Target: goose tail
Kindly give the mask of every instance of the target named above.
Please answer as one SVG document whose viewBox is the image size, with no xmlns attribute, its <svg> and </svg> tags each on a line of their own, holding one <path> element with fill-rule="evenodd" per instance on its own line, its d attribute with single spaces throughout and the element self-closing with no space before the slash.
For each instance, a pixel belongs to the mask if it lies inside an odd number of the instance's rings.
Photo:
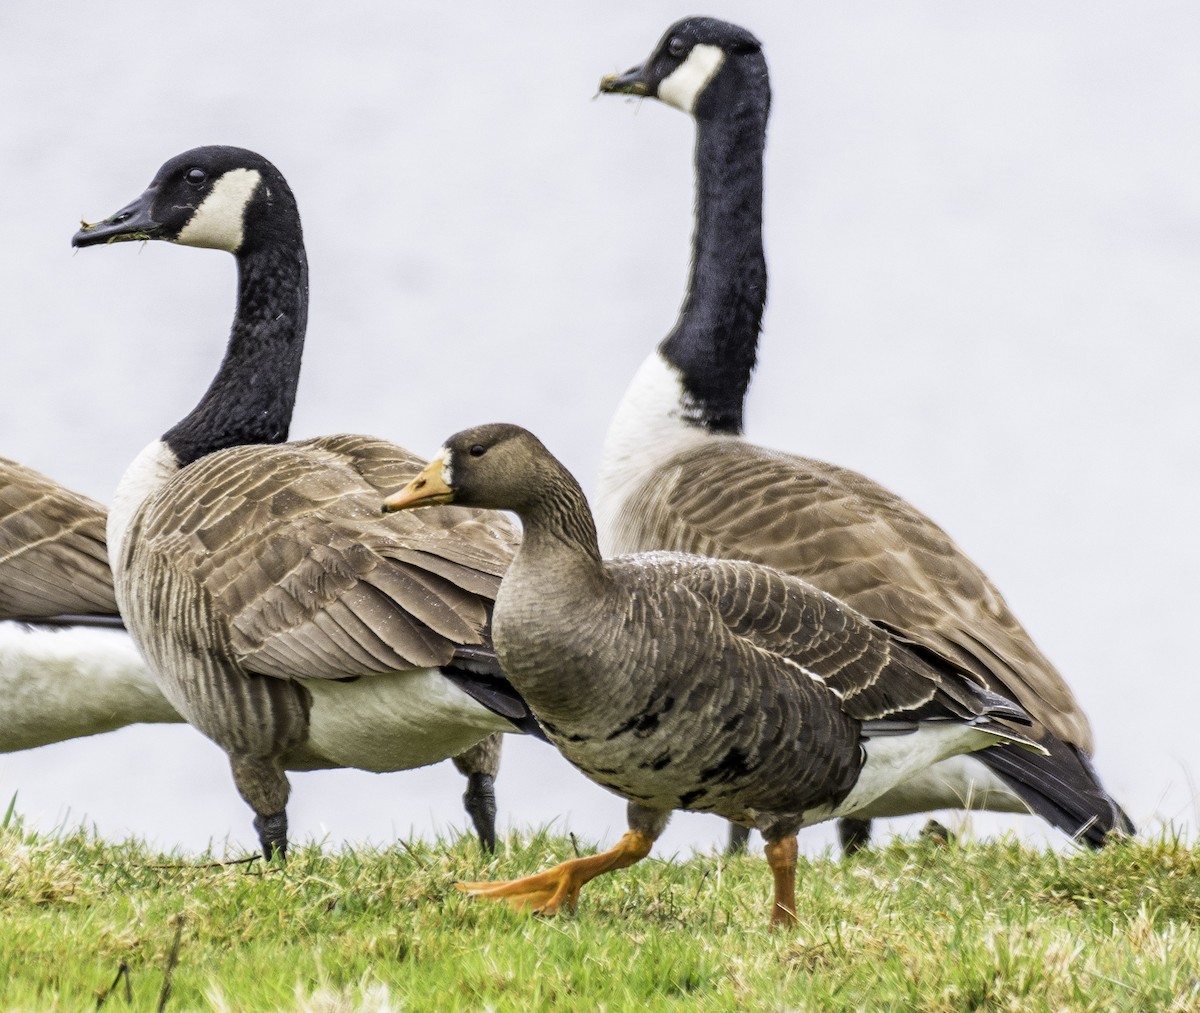
<svg viewBox="0 0 1200 1013">
<path fill-rule="evenodd" d="M 1103 788 L 1087 755 L 1047 733 L 1039 739 L 1041 749 L 1036 752 L 999 745 L 986 748 L 974 754 L 1010 787 L 1035 813 L 1081 842 L 1093 848 L 1102 847 L 1116 836 L 1129 836 L 1135 833 L 1135 826 L 1122 808 Z"/>
</svg>

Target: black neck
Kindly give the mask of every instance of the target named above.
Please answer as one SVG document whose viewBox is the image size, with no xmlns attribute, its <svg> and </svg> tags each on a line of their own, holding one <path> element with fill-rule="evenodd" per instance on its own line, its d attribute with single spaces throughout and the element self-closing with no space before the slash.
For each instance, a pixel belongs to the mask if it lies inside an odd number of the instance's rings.
<svg viewBox="0 0 1200 1013">
<path fill-rule="evenodd" d="M 699 99 L 696 111 L 696 221 L 689 286 L 677 324 L 660 346 L 661 354 L 680 371 L 691 402 L 683 407 L 688 420 L 715 432 L 741 433 L 744 398 L 755 363 L 756 347 L 766 295 L 767 277 L 762 238 L 763 159 L 770 94 L 765 64 L 759 59 L 761 73 L 726 77 L 727 71 L 720 72 Z"/>
<path fill-rule="evenodd" d="M 275 236 L 272 243 L 260 243 L 238 254 L 239 291 L 237 308 L 224 360 L 207 391 L 190 414 L 163 435 L 182 467 L 217 450 L 245 444 L 272 444 L 286 442 L 296 395 L 307 320 L 308 284 L 307 262 L 297 217 L 294 229 Z"/>
</svg>

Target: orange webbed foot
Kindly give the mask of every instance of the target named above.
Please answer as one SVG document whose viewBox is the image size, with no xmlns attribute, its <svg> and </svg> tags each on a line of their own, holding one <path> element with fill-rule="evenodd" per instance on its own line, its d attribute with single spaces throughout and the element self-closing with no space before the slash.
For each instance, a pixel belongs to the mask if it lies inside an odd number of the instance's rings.
<svg viewBox="0 0 1200 1013">
<path fill-rule="evenodd" d="M 596 855 L 570 860 L 545 871 L 518 880 L 486 882 L 456 882 L 455 888 L 471 896 L 506 902 L 516 910 L 529 910 L 545 916 L 553 916 L 564 907 L 574 909 L 582 886 L 598 875 L 632 865 L 647 855 L 653 843 L 650 837 L 635 831 L 630 831 L 624 835 L 614 848 Z"/>
<path fill-rule="evenodd" d="M 547 871 L 520 879 L 507 881 L 455 882 L 456 889 L 471 896 L 505 902 L 515 910 L 529 910 L 535 913 L 550 916 L 555 915 L 564 904 L 570 909 L 574 908 L 582 883 L 576 883 L 566 868 L 572 863 L 564 863 Z"/>
</svg>

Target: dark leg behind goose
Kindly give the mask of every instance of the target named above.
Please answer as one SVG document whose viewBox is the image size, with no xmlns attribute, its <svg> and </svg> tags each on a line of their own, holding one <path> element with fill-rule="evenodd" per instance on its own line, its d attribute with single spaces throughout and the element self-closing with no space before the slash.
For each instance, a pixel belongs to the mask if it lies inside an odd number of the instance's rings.
<svg viewBox="0 0 1200 1013">
<path fill-rule="evenodd" d="M 839 838 L 844 856 L 850 856 L 869 846 L 871 835 L 871 820 L 847 817 L 838 820 L 837 826 Z"/>
<path fill-rule="evenodd" d="M 494 779 L 498 771 L 502 740 L 501 733 L 494 733 L 466 751 L 452 758 L 454 764 L 459 771 L 467 777 L 467 789 L 463 796 L 464 807 L 471 819 L 482 846 L 487 853 L 494 853 L 496 840 L 495 821 L 497 810 L 494 791 Z"/>
<path fill-rule="evenodd" d="M 732 856 L 746 854 L 750 833 L 750 829 L 734 823 L 730 823 L 728 841 L 725 854 Z"/>
<path fill-rule="evenodd" d="M 838 820 L 837 825 L 840 844 L 844 855 L 852 855 L 870 845 L 871 820 L 847 817 Z M 730 823 L 728 843 L 726 849 L 727 856 L 740 855 L 746 852 L 750 834 L 750 830 L 737 824 Z"/>
</svg>

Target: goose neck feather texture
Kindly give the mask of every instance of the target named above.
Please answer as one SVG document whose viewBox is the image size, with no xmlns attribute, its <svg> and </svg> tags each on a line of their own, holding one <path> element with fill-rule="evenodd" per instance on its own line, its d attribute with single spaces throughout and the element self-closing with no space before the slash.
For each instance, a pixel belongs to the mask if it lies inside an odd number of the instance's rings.
<svg viewBox="0 0 1200 1013">
<path fill-rule="evenodd" d="M 743 425 L 743 402 L 755 364 L 757 342 L 767 293 L 767 274 L 762 234 L 763 160 L 771 94 L 764 58 L 759 51 L 726 61 L 696 102 L 696 217 L 689 282 L 678 322 L 659 347 L 663 357 L 678 369 L 691 403 L 686 412 L 692 422 L 714 432 L 741 433 Z"/>
</svg>

